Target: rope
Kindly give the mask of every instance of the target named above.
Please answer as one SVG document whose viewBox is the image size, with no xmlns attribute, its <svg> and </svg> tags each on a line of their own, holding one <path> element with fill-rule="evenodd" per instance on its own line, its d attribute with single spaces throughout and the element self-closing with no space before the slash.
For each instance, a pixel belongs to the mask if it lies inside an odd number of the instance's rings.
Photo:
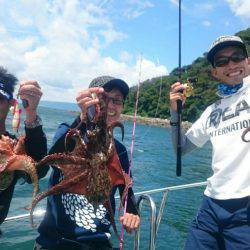
<svg viewBox="0 0 250 250">
<path fill-rule="evenodd" d="M 135 131 L 136 127 L 136 123 L 138 107 L 139 95 L 140 87 L 141 71 L 142 57 L 140 57 L 140 65 L 139 74 L 139 78 L 137 86 L 137 92 L 135 106 L 133 123 L 132 136 L 130 151 L 130 158 L 129 162 L 130 162 L 128 171 L 128 175 L 130 176 L 132 167 L 133 165 L 133 161 L 132 156 L 133 158 L 134 145 Z M 120 243 L 120 250 L 122 250 L 123 246 L 123 241 L 125 230 L 124 226 L 122 226 L 121 238 Z M 127 193 L 124 204 L 124 211 L 123 215 L 125 215 L 127 207 L 128 193 Z"/>
</svg>

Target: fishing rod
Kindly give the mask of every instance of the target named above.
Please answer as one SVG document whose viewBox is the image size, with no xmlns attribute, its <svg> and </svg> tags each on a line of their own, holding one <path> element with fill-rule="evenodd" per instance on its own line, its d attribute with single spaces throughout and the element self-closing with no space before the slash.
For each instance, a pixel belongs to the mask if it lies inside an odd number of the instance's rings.
<svg viewBox="0 0 250 250">
<path fill-rule="evenodd" d="M 182 157 L 181 138 L 181 131 L 182 113 L 182 100 L 177 100 L 177 111 L 178 115 L 177 128 L 177 149 L 176 168 L 176 174 L 177 176 L 181 176 L 182 161 Z M 181 82 L 181 0 L 179 0 L 179 55 L 178 62 L 179 60 L 178 73 L 178 81 Z"/>
</svg>

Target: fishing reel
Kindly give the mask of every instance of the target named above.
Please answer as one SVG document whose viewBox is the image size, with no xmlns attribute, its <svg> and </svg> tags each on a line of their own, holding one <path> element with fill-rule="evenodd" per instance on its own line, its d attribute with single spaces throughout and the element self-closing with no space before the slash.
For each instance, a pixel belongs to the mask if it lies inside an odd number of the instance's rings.
<svg viewBox="0 0 250 250">
<path fill-rule="evenodd" d="M 188 79 L 187 77 L 187 82 L 184 84 L 185 88 L 183 92 L 183 96 L 184 95 L 187 97 L 193 96 L 194 94 L 194 83 L 195 85 L 198 81 L 198 78 L 196 77 L 189 77 Z"/>
</svg>

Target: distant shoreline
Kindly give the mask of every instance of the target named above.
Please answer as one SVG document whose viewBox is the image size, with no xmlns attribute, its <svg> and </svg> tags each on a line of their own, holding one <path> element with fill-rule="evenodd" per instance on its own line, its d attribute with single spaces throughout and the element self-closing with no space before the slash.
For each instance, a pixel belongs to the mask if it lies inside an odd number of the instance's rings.
<svg viewBox="0 0 250 250">
<path fill-rule="evenodd" d="M 138 116 L 138 114 L 136 118 L 138 123 L 141 124 L 145 125 L 158 127 L 169 128 L 171 127 L 169 121 L 170 123 L 169 119 L 154 118 Z M 131 115 L 121 114 L 121 116 L 120 121 L 125 122 L 123 121 L 133 122 L 134 118 L 135 117 Z M 59 109 L 55 107 L 42 106 L 42 107 L 59 110 L 63 110 L 74 114 L 79 115 L 80 112 L 79 111 L 71 110 Z M 182 127 L 186 130 L 191 127 L 192 123 L 185 121 L 182 122 Z"/>
<path fill-rule="evenodd" d="M 153 118 L 138 116 L 137 115 L 136 120 L 139 124 L 143 124 L 146 125 L 159 127 L 170 128 L 170 121 L 167 119 Z M 120 120 L 122 121 L 126 121 L 133 122 L 134 118 L 134 116 L 130 115 L 122 114 Z M 184 121 L 182 122 L 182 126 L 185 130 L 186 129 L 190 128 L 192 124 L 190 122 Z"/>
</svg>

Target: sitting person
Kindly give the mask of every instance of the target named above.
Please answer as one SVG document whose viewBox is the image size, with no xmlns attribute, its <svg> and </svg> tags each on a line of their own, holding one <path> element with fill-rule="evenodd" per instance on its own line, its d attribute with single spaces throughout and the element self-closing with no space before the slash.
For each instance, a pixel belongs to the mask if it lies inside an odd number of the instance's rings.
<svg viewBox="0 0 250 250">
<path fill-rule="evenodd" d="M 46 213 L 44 218 L 38 229 L 39 234 L 35 244 L 34 249 L 82 249 L 101 250 L 112 249 L 112 245 L 110 241 L 111 235 L 109 229 L 111 224 L 109 215 L 105 207 L 101 204 L 96 208 L 87 200 L 85 196 L 71 193 L 48 196 Z M 105 90 L 107 99 L 107 125 L 111 125 L 114 122 L 118 121 L 122 112 L 124 101 L 128 95 L 129 89 L 128 85 L 122 80 L 107 76 L 103 76 L 95 79 L 91 82 L 88 89 L 79 92 L 76 99 L 77 103 L 81 110 L 81 115 L 77 117 L 71 126 L 64 124 L 60 125 L 54 139 L 54 144 L 50 150 L 49 154 L 65 152 L 65 137 L 69 129 L 77 127 L 82 121 L 83 123 L 79 128 L 84 135 L 86 130 L 85 125 L 86 118 L 88 111 L 94 105 L 99 103 L 98 97 L 93 100 L 92 95 L 94 92 L 97 96 Z M 130 233 L 139 227 L 140 219 L 132 189 L 129 187 L 127 212 L 120 217 L 120 221 L 127 231 Z M 129 163 L 126 149 L 118 140 L 114 139 L 116 149 L 122 169 L 128 174 Z M 53 168 L 49 183 L 50 187 L 54 186 L 61 180 L 62 176 L 58 168 Z M 115 201 L 114 197 L 117 187 L 121 195 L 124 189 L 124 185 L 119 185 L 114 187 L 110 196 L 110 200 L 114 214 L 115 208 Z"/>
</svg>

